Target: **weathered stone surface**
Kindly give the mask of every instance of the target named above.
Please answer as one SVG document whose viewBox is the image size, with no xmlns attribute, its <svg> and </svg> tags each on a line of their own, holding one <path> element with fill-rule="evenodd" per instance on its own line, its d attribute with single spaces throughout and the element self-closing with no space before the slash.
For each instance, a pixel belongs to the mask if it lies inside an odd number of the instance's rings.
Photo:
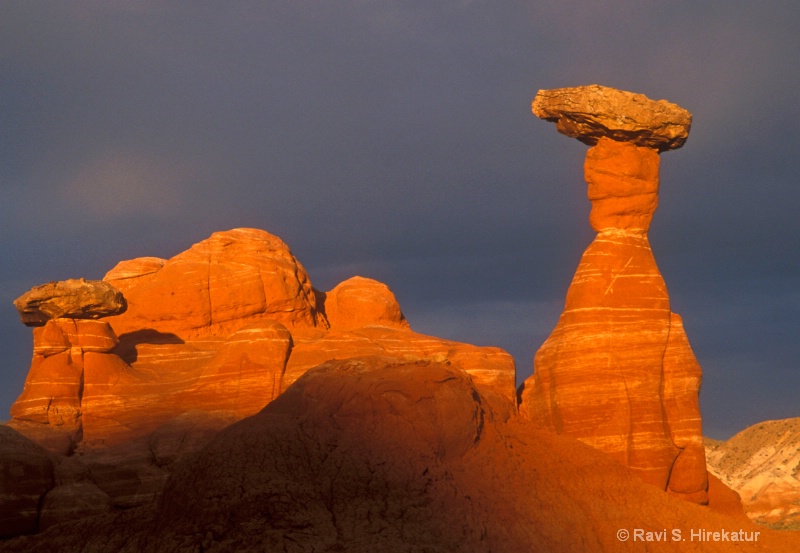
<svg viewBox="0 0 800 553">
<path fill-rule="evenodd" d="M 383 283 L 358 277 L 343 282 L 325 295 L 314 290 L 302 267 L 278 238 L 255 229 L 239 229 L 217 234 L 169 260 L 146 258 L 120 263 L 106 276 L 130 298 L 128 312 L 99 321 L 57 318 L 34 330 L 34 357 L 24 391 L 12 408 L 11 426 L 57 453 L 79 457 L 90 475 L 63 479 L 46 503 L 46 526 L 68 520 L 72 509 L 76 519 L 90 513 L 92 503 L 98 512 L 146 504 L 158 496 L 174 462 L 200 449 L 222 427 L 260 411 L 306 371 L 330 360 L 366 355 L 388 355 L 410 360 L 434 360 L 468 372 L 474 383 L 507 419 L 515 413 L 515 367 L 512 357 L 498 348 L 478 347 L 411 332 L 393 293 Z"/>
<path fill-rule="evenodd" d="M 122 262 L 105 276 L 104 280 L 119 288 L 126 296 L 131 309 L 109 321 L 119 336 L 147 329 L 189 340 L 210 336 L 227 336 L 246 323 L 266 319 L 276 320 L 289 328 L 325 325 L 324 317 L 316 311 L 316 299 L 306 272 L 282 240 L 262 230 L 241 228 L 217 233 L 161 264 L 161 260 L 150 258 Z"/>
<path fill-rule="evenodd" d="M 679 148 L 686 142 L 693 118 L 688 111 L 664 100 L 654 101 L 643 95 L 598 85 L 587 85 L 578 87 L 540 90 L 533 101 L 532 110 L 537 117 L 556 123 L 559 132 L 593 146 L 602 137 L 624 142 L 630 142 L 636 145 L 662 151 Z"/>
<path fill-rule="evenodd" d="M 381 356 L 331 362 L 310 372 L 261 413 L 222 432 L 202 459 L 197 459 L 175 475 L 162 504 L 159 529 L 169 541 L 173 532 L 182 534 L 196 525 L 215 527 L 231 507 L 237 518 L 268 533 L 273 551 L 300 538 L 301 549 L 361 551 L 370 546 L 372 550 L 393 551 L 399 548 L 463 551 L 464 539 L 477 542 L 483 526 L 468 504 L 447 501 L 458 494 L 446 477 L 448 462 L 456 462 L 477 446 L 486 425 L 493 419 L 491 408 L 475 399 L 479 393 L 464 372 L 436 363 L 407 363 Z M 256 471 L 253 462 L 266 454 L 275 459 Z M 294 531 L 303 526 L 310 534 L 303 539 Z M 226 497 L 224 505 L 213 497 Z"/>
<path fill-rule="evenodd" d="M 741 498 L 737 492 L 730 488 L 725 484 L 709 470 L 708 475 L 709 486 L 708 484 L 708 508 L 737 520 L 748 520 L 743 508 Z"/>
<path fill-rule="evenodd" d="M 584 169 L 592 208 L 589 221 L 598 234 L 583 255 L 567 294 L 565 308 L 554 331 L 535 355 L 534 374 L 522 385 L 520 412 L 543 426 L 576 438 L 615 457 L 644 480 L 691 502 L 706 503 L 708 486 L 698 396 L 702 371 L 691 349 L 679 316 L 671 312 L 667 289 L 651 251 L 647 233 L 658 202 L 659 174 L 659 151 L 681 145 L 691 119 L 687 113 L 683 136 L 673 126 L 682 110 L 665 102 L 652 102 L 642 96 L 595 86 L 539 92 L 533 106 L 537 116 L 557 119 L 560 131 L 594 145 L 587 153 Z"/>
<path fill-rule="evenodd" d="M 392 291 L 384 284 L 377 281 L 359 276 L 355 276 L 339 284 L 333 289 L 325 294 L 324 305 L 326 317 L 332 329 L 339 330 L 349 330 L 361 328 L 368 326 L 381 326 L 408 330 L 409 326 Z"/>
<path fill-rule="evenodd" d="M 707 444 L 708 470 L 741 495 L 745 513 L 753 520 L 779 528 L 800 529 L 800 418 L 760 422 L 740 432 L 726 441 Z"/>
<path fill-rule="evenodd" d="M 668 530 L 664 541 L 647 542 L 646 549 L 655 553 L 676 551 L 671 531 L 681 531 L 681 551 L 794 553 L 800 546 L 800 536 L 792 532 L 780 532 L 675 499 L 641 482 L 611 458 L 573 439 L 548 432 L 523 419 L 498 416 L 493 398 L 485 397 L 465 372 L 442 363 L 371 357 L 330 362 L 307 373 L 264 410 L 223 430 L 199 453 L 176 467 L 159 503 L 64 524 L 36 536 L 16 538 L 0 545 L 0 551 L 29 553 L 207 551 L 345 551 L 357 553 L 377 551 L 556 551 L 564 553 L 639 551 L 642 541 L 619 541 L 618 529 Z M 742 532 L 747 542 L 690 540 L 692 530 Z M 710 505 L 724 508 L 733 494 L 713 478 Z"/>
<path fill-rule="evenodd" d="M 203 410 L 212 412 L 227 411 L 233 413 L 237 420 L 257 412 L 282 392 L 285 368 L 292 349 L 292 336 L 286 327 L 276 321 L 265 320 L 245 325 L 229 336 L 220 345 L 216 353 L 203 367 L 192 386 L 187 387 L 176 396 L 176 402 L 188 406 L 202 406 Z"/>
<path fill-rule="evenodd" d="M 113 330 L 106 321 L 61 318 L 49 320 L 43 327 L 38 327 L 33 330 L 34 342 L 34 354 L 39 354 L 45 357 L 73 348 L 78 348 L 83 352 L 91 351 L 96 352 L 110 352 L 118 345 L 119 341 Z"/>
<path fill-rule="evenodd" d="M 34 331 L 34 359 L 24 391 L 12 409 L 12 426 L 56 452 L 66 453 L 78 446 L 85 452 L 146 438 L 151 432 L 188 412 L 227 413 L 235 420 L 256 413 L 305 371 L 330 359 L 373 354 L 400 355 L 415 359 L 436 358 L 456 363 L 472 374 L 478 385 L 511 399 L 515 394 L 514 359 L 498 348 L 482 348 L 412 333 L 393 294 L 385 284 L 355 276 L 323 295 L 314 291 L 306 273 L 281 239 L 257 229 L 237 229 L 216 234 L 169 260 L 144 258 L 120 263 L 105 276 L 129 297 L 127 312 L 98 322 L 56 318 Z"/>
<path fill-rule="evenodd" d="M 94 319 L 122 313 L 126 308 L 126 303 L 122 293 L 107 282 L 92 280 L 85 280 L 81 278 L 47 283 L 33 288 L 15 300 L 14 304 L 18 311 L 22 322 L 28 326 L 42 326 L 49 320 L 57 318 Z"/>
<path fill-rule="evenodd" d="M 0 425 L 0 538 L 35 532 L 39 529 L 39 504 L 42 498 L 54 485 L 54 468 L 51 456 L 41 447 L 7 426 Z"/>
<path fill-rule="evenodd" d="M 166 467 L 200 450 L 221 430 L 239 420 L 237 414 L 231 411 L 215 411 L 193 410 L 184 413 L 162 425 L 147 437 L 147 446 L 152 455 L 154 465 L 161 467 Z"/>
<path fill-rule="evenodd" d="M 237 419 L 257 412 L 281 391 L 283 373 L 291 346 L 291 334 L 276 318 L 297 326 L 328 326 L 322 314 L 315 313 L 316 300 L 306 273 L 281 240 L 265 232 L 253 229 L 238 229 L 217 234 L 172 259 L 143 258 L 120 263 L 106 276 L 131 294 L 131 310 L 109 320 L 122 335 L 121 342 L 106 322 L 56 318 L 34 331 L 34 357 L 25 389 L 13 407 L 11 425 L 56 452 L 66 453 L 77 447 L 105 447 L 144 436 L 170 420 L 192 410 L 230 411 Z"/>
<path fill-rule="evenodd" d="M 96 515 L 111 512 L 111 502 L 109 496 L 95 484 L 89 481 L 66 483 L 55 487 L 48 492 L 44 498 L 40 510 L 40 520 L 39 525 L 41 531 L 55 525 Z"/>
<path fill-rule="evenodd" d="M 645 232 L 649 229 L 653 214 L 658 204 L 659 176 L 659 156 L 655 151 L 628 143 L 617 142 L 606 138 L 600 138 L 596 145 L 588 150 L 584 166 L 585 178 L 588 185 L 587 194 L 592 205 L 589 218 L 592 228 L 598 232 L 611 228 L 624 229 Z"/>
<path fill-rule="evenodd" d="M 167 260 L 154 257 L 143 257 L 130 260 L 121 261 L 104 276 L 104 280 L 108 282 L 120 281 L 128 279 L 142 278 L 157 272 L 167 263 Z"/>
<path fill-rule="evenodd" d="M 42 327 L 35 327 L 33 344 L 34 356 L 22 393 L 11 407 L 12 420 L 10 425 L 55 453 L 67 453 L 73 450 L 82 435 L 81 406 L 84 384 L 84 366 L 86 353 L 116 358 L 110 351 L 118 344 L 118 339 L 106 321 L 59 318 L 50 320 Z"/>
<path fill-rule="evenodd" d="M 347 280 L 311 304 L 311 282 L 280 239 L 252 228 L 220 233 L 165 262 L 150 257 L 148 262 L 120 264 L 106 276 L 125 292 L 131 308 L 123 316 L 110 319 L 116 330 L 127 328 L 116 351 L 130 367 L 113 360 L 88 356 L 84 377 L 83 440 L 87 446 L 107 446 L 148 432 L 186 411 L 233 412 L 238 419 L 258 411 L 307 370 L 330 359 L 373 354 L 405 355 L 416 359 L 437 357 L 457 363 L 472 374 L 479 386 L 495 387 L 497 393 L 513 399 L 515 382 L 514 360 L 499 348 L 482 348 L 412 333 L 393 294 L 385 284 L 359 277 Z M 225 288 L 229 298 L 236 298 L 236 312 L 223 301 L 185 303 L 184 309 L 199 313 L 213 306 L 208 325 L 191 328 L 171 319 L 171 309 L 150 300 L 155 289 L 163 298 L 190 294 L 184 289 L 211 286 L 193 277 L 193 272 L 207 273 L 210 257 L 221 279 L 217 286 Z M 279 275 L 283 287 L 272 286 L 273 294 L 262 291 L 259 283 L 274 277 L 251 281 L 249 274 Z M 277 305 L 290 306 L 288 313 L 260 304 L 245 308 L 254 298 L 268 298 Z M 222 332 L 229 328 L 235 329 L 230 335 Z"/>
<path fill-rule="evenodd" d="M 210 343 L 182 343 L 150 344 L 148 348 L 140 348 L 136 361 L 129 366 L 121 358 L 87 354 L 84 367 L 84 389 L 82 401 L 83 446 L 95 448 L 111 446 L 148 435 L 167 422 L 190 411 L 219 412 L 231 413 L 234 421 L 256 413 L 280 393 L 285 366 L 291 350 L 291 335 L 283 325 L 275 321 L 265 320 L 245 325 L 225 339 Z"/>
<path fill-rule="evenodd" d="M 7 424 L 53 452 L 66 454 L 73 449 L 80 436 L 80 412 L 82 365 L 71 356 L 69 350 L 46 357 L 39 355 L 34 356 L 22 393 L 9 411 L 13 419 Z"/>
<path fill-rule="evenodd" d="M 58 319 L 48 321 L 44 326 L 34 328 L 33 333 L 33 351 L 34 355 L 40 355 L 46 357 L 69 350 L 71 346 L 70 340 L 60 324 Z M 73 321 L 73 319 L 62 319 L 62 321 Z"/>
<path fill-rule="evenodd" d="M 117 459 L 112 462 L 99 462 L 93 459 L 94 455 L 89 455 L 85 463 L 91 474 L 93 482 L 102 493 L 106 495 L 111 506 L 118 509 L 129 509 L 154 502 L 159 496 L 168 478 L 169 473 L 149 462 L 144 458 L 136 455 L 121 459 Z"/>
<path fill-rule="evenodd" d="M 666 490 L 673 465 L 680 451 L 669 432 L 665 412 L 663 387 L 673 387 L 665 381 L 664 353 L 673 327 L 666 287 L 653 258 L 646 235 L 608 231 L 599 235 L 584 253 L 568 292 L 565 308 L 554 331 L 536 354 L 534 373 L 524 384 L 521 409 L 532 419 L 560 433 L 568 434 L 610 454 L 648 481 Z M 695 389 L 670 395 L 671 406 L 675 406 L 674 395 L 680 395 L 680 408 L 671 410 L 673 417 L 699 420 L 696 382 Z M 683 444 L 691 438 L 682 436 Z"/>
<path fill-rule="evenodd" d="M 691 348 L 680 315 L 670 312 L 669 333 L 663 360 L 663 369 L 662 402 L 665 420 L 669 430 L 669 440 L 680 450 L 671 470 L 667 490 L 672 494 L 691 501 L 702 502 L 708 485 L 708 478 L 702 432 L 702 422 L 698 398 L 702 377 L 702 370 Z"/>
</svg>

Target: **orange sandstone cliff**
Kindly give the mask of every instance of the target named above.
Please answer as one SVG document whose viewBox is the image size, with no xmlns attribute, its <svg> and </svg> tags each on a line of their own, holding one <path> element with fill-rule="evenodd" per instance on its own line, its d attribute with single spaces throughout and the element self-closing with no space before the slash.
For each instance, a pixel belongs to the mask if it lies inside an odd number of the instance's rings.
<svg viewBox="0 0 800 553">
<path fill-rule="evenodd" d="M 590 224 L 598 234 L 583 256 L 567 293 L 565 308 L 554 331 L 535 355 L 534 372 L 521 389 L 521 413 L 545 427 L 576 438 L 616 458 L 647 482 L 693 502 L 706 503 L 708 487 L 698 397 L 702 371 L 692 352 L 679 316 L 671 311 L 667 289 L 651 251 L 647 233 L 658 202 L 660 152 L 680 147 L 688 134 L 692 115 L 671 103 L 651 100 L 643 96 L 594 85 L 586 87 L 540 91 L 533 103 L 533 111 L 539 117 L 556 122 L 558 130 L 590 145 L 584 167 L 591 205 Z"/>
<path fill-rule="evenodd" d="M 57 318 L 37 318 L 34 334 L 34 358 L 23 393 L 12 408 L 11 426 L 53 451 L 66 453 L 79 446 L 82 451 L 112 446 L 149 435 L 164 424 L 190 412 L 203 412 L 207 417 L 236 420 L 257 412 L 308 369 L 329 359 L 376 353 L 416 359 L 430 358 L 457 363 L 495 393 L 514 398 L 514 360 L 499 348 L 481 348 L 417 334 L 412 331 L 389 287 L 372 279 L 353 277 L 325 294 L 314 289 L 304 268 L 281 239 L 258 229 L 236 229 L 217 233 L 168 260 L 143 258 L 120 262 L 98 283 L 126 298 L 127 310 L 107 310 L 102 320 L 71 318 L 60 311 Z M 22 317 L 31 309 L 30 292 L 17 300 Z"/>
<path fill-rule="evenodd" d="M 237 229 L 217 233 L 170 259 L 143 258 L 120 262 L 100 281 L 66 281 L 36 287 L 15 302 L 24 323 L 33 326 L 33 360 L 23 391 L 11 409 L 9 426 L 53 453 L 68 456 L 69 464 L 56 463 L 56 481 L 63 485 L 49 487 L 40 504 L 42 512 L 31 515 L 53 523 L 71 515 L 69 505 L 89 502 L 102 508 L 127 508 L 148 503 L 159 494 L 174 462 L 202 447 L 221 428 L 261 410 L 310 368 L 330 360 L 374 354 L 413 361 L 433 360 L 463 369 L 487 395 L 502 399 L 507 417 L 515 412 L 515 369 L 512 357 L 499 348 L 474 346 L 415 333 L 410 328 L 393 293 L 386 285 L 363 277 L 350 278 L 325 294 L 313 288 L 306 272 L 282 240 L 260 229 Z"/>
</svg>

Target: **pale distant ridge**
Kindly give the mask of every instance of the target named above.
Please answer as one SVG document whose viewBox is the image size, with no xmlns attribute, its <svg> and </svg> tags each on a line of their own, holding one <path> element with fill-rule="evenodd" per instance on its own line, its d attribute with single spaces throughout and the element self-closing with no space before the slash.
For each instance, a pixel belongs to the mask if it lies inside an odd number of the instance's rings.
<svg viewBox="0 0 800 553">
<path fill-rule="evenodd" d="M 776 527 L 800 530 L 800 417 L 780 420 L 766 421 L 750 426 L 724 442 L 706 441 L 706 449 L 709 471 L 740 494 L 746 513 L 751 519 Z"/>
</svg>

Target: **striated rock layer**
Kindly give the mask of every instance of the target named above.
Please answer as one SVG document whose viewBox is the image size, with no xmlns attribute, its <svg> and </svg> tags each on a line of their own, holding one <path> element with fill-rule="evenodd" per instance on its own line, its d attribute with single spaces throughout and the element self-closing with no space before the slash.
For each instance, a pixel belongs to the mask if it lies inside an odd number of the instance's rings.
<svg viewBox="0 0 800 553">
<path fill-rule="evenodd" d="M 698 396 L 702 372 L 689 344 L 680 317 L 671 311 L 667 288 L 655 262 L 646 233 L 657 205 L 659 158 L 654 140 L 672 140 L 673 130 L 660 130 L 643 142 L 620 132 L 596 137 L 597 126 L 587 134 L 569 134 L 596 143 L 588 150 L 584 169 L 591 203 L 590 224 L 599 233 L 582 257 L 566 297 L 565 308 L 553 332 L 535 355 L 534 373 L 522 386 L 520 412 L 543 426 L 574 437 L 613 456 L 644 480 L 692 502 L 706 503 L 708 486 Z M 567 92 L 573 89 L 541 92 L 537 97 L 540 106 L 548 97 L 583 105 L 582 110 L 598 109 L 590 119 L 610 121 L 623 115 L 624 102 L 604 102 L 619 95 L 572 99 Z M 635 113 L 633 118 L 649 129 L 661 129 L 661 123 L 674 120 L 657 109 L 649 122 L 646 109 Z M 550 118 L 551 113 L 534 110 L 541 117 Z M 627 98 L 638 105 L 639 98 Z"/>
<path fill-rule="evenodd" d="M 567 434 L 610 454 L 639 474 L 644 480 L 665 489 L 703 501 L 706 481 L 698 397 L 701 372 L 689 345 L 679 316 L 671 312 L 665 285 L 655 263 L 646 235 L 608 232 L 600 233 L 584 254 L 568 292 L 565 308 L 554 331 L 536 354 L 534 373 L 523 385 L 521 410 L 529 417 L 560 433 Z"/>
<path fill-rule="evenodd" d="M 33 332 L 33 358 L 23 391 L 10 410 L 12 419 L 8 424 L 33 439 L 51 451 L 61 453 L 70 453 L 82 438 L 83 423 L 82 416 L 82 403 L 85 392 L 87 368 L 91 375 L 96 366 L 120 366 L 124 365 L 118 357 L 110 352 L 118 345 L 118 338 L 106 321 L 57 318 L 49 320 L 43 327 L 36 327 Z"/>
</svg>

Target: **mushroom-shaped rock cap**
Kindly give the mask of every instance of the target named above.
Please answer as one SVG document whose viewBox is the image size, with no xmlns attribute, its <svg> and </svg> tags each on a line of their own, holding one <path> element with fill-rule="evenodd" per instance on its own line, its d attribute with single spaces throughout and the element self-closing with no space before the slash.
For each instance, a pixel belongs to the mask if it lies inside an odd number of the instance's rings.
<svg viewBox="0 0 800 553">
<path fill-rule="evenodd" d="M 121 292 L 108 283 L 97 280 L 86 280 L 82 278 L 48 283 L 34 287 L 14 301 L 22 322 L 27 326 L 43 326 L 48 320 L 56 318 L 95 319 L 107 316 L 119 314 L 126 310 L 127 304 Z"/>
<path fill-rule="evenodd" d="M 687 110 L 664 100 L 651 100 L 644 95 L 596 85 L 545 90 L 539 90 L 532 104 L 532 111 L 539 118 L 556 122 L 558 131 L 592 146 L 602 137 L 663 151 L 680 148 L 686 142 L 693 117 Z"/>
</svg>

